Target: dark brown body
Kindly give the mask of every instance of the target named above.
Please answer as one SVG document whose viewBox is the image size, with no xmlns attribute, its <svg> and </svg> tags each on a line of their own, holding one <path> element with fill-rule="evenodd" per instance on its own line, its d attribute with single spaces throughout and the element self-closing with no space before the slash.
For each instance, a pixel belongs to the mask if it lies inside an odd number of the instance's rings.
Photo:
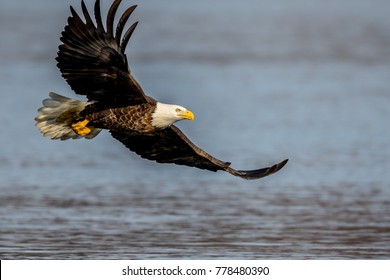
<svg viewBox="0 0 390 280">
<path fill-rule="evenodd" d="M 156 131 L 156 127 L 152 126 L 152 115 L 156 106 L 152 103 L 145 103 L 137 105 L 115 108 L 101 108 L 97 102 L 97 104 L 92 104 L 87 107 L 79 114 L 89 120 L 89 124 L 93 126 L 93 127 L 105 129 L 112 131 L 118 131 L 133 134 L 148 134 Z"/>
</svg>

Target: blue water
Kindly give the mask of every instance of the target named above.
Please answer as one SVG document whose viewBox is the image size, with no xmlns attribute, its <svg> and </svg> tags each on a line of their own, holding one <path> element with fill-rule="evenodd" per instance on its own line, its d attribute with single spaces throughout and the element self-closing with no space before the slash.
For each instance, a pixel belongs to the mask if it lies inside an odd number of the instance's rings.
<svg viewBox="0 0 390 280">
<path fill-rule="evenodd" d="M 126 50 L 132 71 L 148 94 L 161 101 L 183 105 L 195 112 L 196 122 L 182 122 L 177 125 L 199 146 L 238 169 L 261 168 L 289 157 L 289 163 L 279 173 L 257 181 L 245 181 L 222 172 L 215 173 L 179 166 L 158 164 L 141 159 L 105 133 L 92 140 L 53 141 L 42 137 L 34 125 L 35 112 L 50 90 L 76 98 L 54 65 L 60 35 L 69 14 L 69 3 L 79 8 L 79 1 L 15 1 L 5 0 L 0 11 L 0 96 L 0 218 L 0 259 L 43 258 L 107 258 L 111 259 L 222 258 L 315 259 L 390 258 L 390 128 L 390 20 L 388 16 L 390 2 L 382 0 L 332 1 L 213 1 L 140 1 L 133 19 L 141 21 Z M 103 1 L 103 10 L 107 11 L 110 1 Z M 133 2 L 125 1 L 120 11 Z M 86 1 L 90 9 L 93 1 Z"/>
</svg>

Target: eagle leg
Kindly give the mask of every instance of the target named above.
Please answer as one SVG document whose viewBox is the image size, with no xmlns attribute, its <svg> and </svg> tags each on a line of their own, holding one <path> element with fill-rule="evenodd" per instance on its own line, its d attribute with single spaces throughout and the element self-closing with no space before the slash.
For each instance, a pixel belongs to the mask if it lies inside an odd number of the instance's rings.
<svg viewBox="0 0 390 280">
<path fill-rule="evenodd" d="M 78 134 L 78 135 L 83 136 L 87 135 L 92 132 L 93 128 L 94 127 L 88 127 L 87 125 L 89 122 L 90 121 L 86 119 L 82 121 L 80 121 L 71 125 L 73 130 Z"/>
</svg>

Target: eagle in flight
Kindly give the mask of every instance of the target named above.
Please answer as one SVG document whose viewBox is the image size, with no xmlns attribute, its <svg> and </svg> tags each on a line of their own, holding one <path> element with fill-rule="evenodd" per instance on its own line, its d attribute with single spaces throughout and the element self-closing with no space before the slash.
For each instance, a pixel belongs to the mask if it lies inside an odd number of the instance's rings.
<svg viewBox="0 0 390 280">
<path fill-rule="evenodd" d="M 115 0 L 108 11 L 105 28 L 102 20 L 99 0 L 94 5 L 95 24 L 90 15 L 83 0 L 81 4 L 84 21 L 71 6 L 71 15 L 60 39 L 62 43 L 59 47 L 57 65 L 65 79 L 76 94 L 85 95 L 89 101 L 81 101 L 68 98 L 52 92 L 47 99 L 43 100 L 43 107 L 38 110 L 39 114 L 35 119 L 36 125 L 44 136 L 61 140 L 82 138 L 91 139 L 98 135 L 102 129 L 109 130 L 112 136 L 141 157 L 161 163 L 171 163 L 215 171 L 222 170 L 245 179 L 256 179 L 270 175 L 278 171 L 286 164 L 287 160 L 266 168 L 246 171 L 236 170 L 230 167 L 230 163 L 222 161 L 210 155 L 195 145 L 173 124 L 181 119 L 194 120 L 194 114 L 182 106 L 162 103 L 146 95 L 139 84 L 131 73 L 125 53 L 126 46 L 138 22 L 131 25 L 123 35 L 124 28 L 128 19 L 135 9 L 135 5 L 127 9 L 119 19 L 114 33 L 114 17 L 122 0 Z"/>
</svg>

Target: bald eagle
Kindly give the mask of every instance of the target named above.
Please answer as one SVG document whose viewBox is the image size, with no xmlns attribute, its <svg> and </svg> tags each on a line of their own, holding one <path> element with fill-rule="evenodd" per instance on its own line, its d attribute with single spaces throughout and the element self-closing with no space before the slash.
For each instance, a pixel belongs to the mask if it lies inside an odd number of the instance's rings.
<svg viewBox="0 0 390 280">
<path fill-rule="evenodd" d="M 144 158 L 161 163 L 171 163 L 215 171 L 222 170 L 245 179 L 257 179 L 277 172 L 286 164 L 287 159 L 270 167 L 247 171 L 236 170 L 230 167 L 230 163 L 222 161 L 210 155 L 192 143 L 173 123 L 185 119 L 194 121 L 194 114 L 182 106 L 162 103 L 146 95 L 130 71 L 125 51 L 128 42 L 138 22 L 131 25 L 123 35 L 124 28 L 129 18 L 135 9 L 135 5 L 127 9 L 119 19 L 114 33 L 114 18 L 121 0 L 115 0 L 108 11 L 105 29 L 102 20 L 99 0 L 94 5 L 95 23 L 92 19 L 83 0 L 81 4 L 84 21 L 71 6 L 71 15 L 60 39 L 62 43 L 58 48 L 57 65 L 64 78 L 76 94 L 85 95 L 89 101 L 81 101 L 68 98 L 52 92 L 47 99 L 43 100 L 43 107 L 38 110 L 39 114 L 35 119 L 36 125 L 44 136 L 61 140 L 82 138 L 91 139 L 98 135 L 101 130 L 105 129 L 109 131 L 113 137 L 121 142 L 129 149 Z"/>
</svg>

